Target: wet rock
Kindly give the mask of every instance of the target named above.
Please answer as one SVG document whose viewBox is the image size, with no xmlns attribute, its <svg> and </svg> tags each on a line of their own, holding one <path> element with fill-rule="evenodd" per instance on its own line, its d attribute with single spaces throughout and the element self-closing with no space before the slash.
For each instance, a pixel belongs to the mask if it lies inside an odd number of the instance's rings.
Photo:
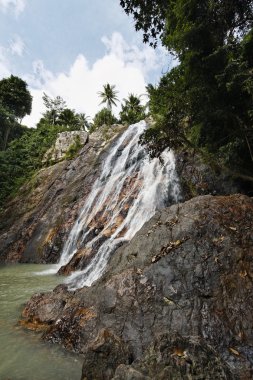
<svg viewBox="0 0 253 380">
<path fill-rule="evenodd" d="M 106 329 L 102 329 L 99 333 L 95 340 L 89 344 L 85 353 L 85 358 L 82 371 L 82 380 L 91 380 L 95 379 L 100 380 L 110 380 L 113 376 L 116 369 L 119 364 L 129 363 L 129 353 L 126 345 L 120 338 L 116 336 L 110 331 Z M 94 362 L 96 364 L 94 367 Z"/>
<path fill-rule="evenodd" d="M 178 334 L 174 335 L 166 333 L 160 336 L 156 339 L 154 344 L 146 351 L 141 359 L 135 362 L 130 366 L 119 366 L 115 373 L 113 380 L 144 380 L 148 379 L 167 380 L 186 380 L 190 379 L 195 380 L 203 379 L 208 380 L 216 379 L 223 380 L 233 380 L 235 377 L 227 366 L 215 351 L 202 340 L 197 337 L 183 337 Z"/>
<path fill-rule="evenodd" d="M 86 198 L 89 194 L 92 186 L 100 172 L 103 161 L 111 147 L 115 142 L 115 136 L 122 132 L 122 126 L 115 126 L 111 131 L 109 140 L 105 140 L 102 134 L 92 134 L 87 142 L 74 159 L 60 162 L 43 169 L 26 184 L 21 188 L 16 198 L 12 200 L 0 214 L 0 262 L 21 262 L 44 263 L 56 263 L 59 258 L 69 233 Z"/>
<path fill-rule="evenodd" d="M 48 295 L 47 293 L 35 294 L 26 305 L 26 306 L 22 313 L 23 318 L 20 322 L 21 325 L 34 330 L 39 330 L 44 329 L 49 326 L 54 322 L 56 322 L 58 317 L 63 311 L 67 298 L 67 290 L 66 286 L 62 285 L 58 285 L 53 292 Z"/>
<path fill-rule="evenodd" d="M 157 212 L 142 228 L 131 241 L 118 248 L 112 256 L 106 274 L 91 287 L 69 292 L 63 288 L 61 296 L 55 292 L 44 294 L 42 298 L 29 301 L 33 317 L 45 313 L 44 320 L 50 319 L 50 326 L 43 335 L 46 340 L 59 343 L 68 348 L 90 356 L 87 349 L 103 329 L 108 330 L 125 344 L 131 355 L 133 370 L 122 366 L 117 370 L 115 376 L 125 372 L 130 376 L 143 376 L 155 378 L 148 361 L 150 349 L 153 348 L 158 373 L 161 379 L 170 377 L 170 372 L 176 376 L 185 376 L 189 373 L 194 377 L 194 371 L 190 364 L 181 360 L 188 358 L 200 368 L 208 367 L 215 377 L 219 370 L 223 379 L 230 378 L 251 379 L 253 374 L 252 293 L 253 268 L 252 263 L 253 239 L 253 199 L 242 195 L 232 196 L 202 196 Z M 185 342 L 186 358 L 172 352 L 175 342 L 181 343 Z M 52 313 L 54 301 L 57 306 L 60 298 L 66 302 L 57 315 Z M 166 349 L 164 353 L 160 344 L 163 340 Z M 24 317 L 29 321 L 30 315 L 28 311 Z M 118 363 L 126 366 L 130 363 Z"/>
<path fill-rule="evenodd" d="M 113 380 L 151 380 L 151 378 L 142 374 L 131 366 L 129 365 L 125 365 L 121 364 L 123 365 L 118 366 L 115 372 L 115 374 L 113 378 Z"/>
</svg>

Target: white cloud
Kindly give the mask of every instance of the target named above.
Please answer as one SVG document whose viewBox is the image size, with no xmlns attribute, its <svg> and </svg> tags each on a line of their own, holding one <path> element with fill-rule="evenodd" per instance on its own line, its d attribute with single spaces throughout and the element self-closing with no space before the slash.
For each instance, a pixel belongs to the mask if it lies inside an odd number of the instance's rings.
<svg viewBox="0 0 253 380">
<path fill-rule="evenodd" d="M 11 53 L 11 54 L 16 55 L 22 58 L 25 47 L 25 44 L 21 37 L 17 35 L 15 35 L 12 40 L 10 44 L 9 49 Z"/>
<path fill-rule="evenodd" d="M 146 45 L 141 49 L 136 45 L 131 45 L 127 44 L 120 33 L 114 32 L 111 39 L 105 36 L 102 39 L 102 41 L 108 49 L 108 53 L 114 55 L 119 59 L 125 62 L 126 66 L 138 68 L 146 75 L 149 71 L 154 70 L 161 66 L 161 59 L 164 60 L 165 54 L 165 50 L 160 49 L 156 50 Z"/>
<path fill-rule="evenodd" d="M 26 4 L 26 0 L 0 0 L 0 10 L 3 12 L 9 11 L 10 10 L 14 12 L 17 17 L 25 8 Z"/>
<path fill-rule="evenodd" d="M 119 33 L 114 33 L 111 38 L 103 37 L 102 41 L 106 46 L 108 52 L 91 66 L 83 55 L 78 55 L 68 72 L 55 74 L 46 69 L 42 61 L 36 61 L 33 65 L 33 75 L 29 75 L 25 78 L 32 88 L 31 92 L 33 97 L 33 108 L 32 115 L 25 118 L 24 121 L 28 126 L 34 126 L 40 118 L 43 111 L 42 102 L 41 98 L 44 92 L 53 97 L 59 95 L 66 101 L 68 106 L 74 109 L 78 112 L 84 112 L 92 118 L 98 110 L 100 101 L 97 93 L 101 90 L 103 85 L 107 83 L 114 84 L 118 92 L 118 98 L 121 100 L 126 97 L 130 92 L 139 95 L 145 93 L 146 80 L 146 76 L 150 71 L 158 68 L 161 64 L 161 60 L 165 55 L 163 51 L 156 52 L 148 46 L 140 48 L 136 46 L 129 46 Z M 118 110 L 113 110 L 117 114 Z"/>
<path fill-rule="evenodd" d="M 0 78 L 2 78 L 10 76 L 9 63 L 7 57 L 7 49 L 1 46 L 0 47 Z"/>
</svg>

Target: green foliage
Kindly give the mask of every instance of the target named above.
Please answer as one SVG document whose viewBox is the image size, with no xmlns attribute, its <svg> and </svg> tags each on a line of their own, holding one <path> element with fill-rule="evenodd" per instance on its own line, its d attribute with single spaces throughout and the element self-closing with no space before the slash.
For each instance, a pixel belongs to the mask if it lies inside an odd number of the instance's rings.
<svg viewBox="0 0 253 380">
<path fill-rule="evenodd" d="M 66 103 L 59 95 L 55 98 L 51 98 L 46 94 L 44 93 L 42 98 L 45 106 L 47 110 L 43 115 L 47 122 L 53 125 L 57 123 L 58 119 L 66 107 Z"/>
<path fill-rule="evenodd" d="M 133 16 L 135 24 L 135 30 L 143 30 L 143 42 L 149 42 L 151 46 L 156 46 L 160 37 L 165 45 L 170 50 L 180 53 L 186 50 L 194 50 L 203 47 L 205 51 L 209 44 L 220 45 L 237 35 L 242 35 L 248 32 L 252 25 L 252 18 L 253 13 L 252 0 L 224 0 L 220 1 L 214 0 L 158 0 L 154 1 L 132 0 L 120 0 L 120 4 L 127 14 Z"/>
<path fill-rule="evenodd" d="M 120 4 L 128 15 L 133 15 L 135 22 L 135 29 L 138 31 L 143 29 L 143 42 L 150 42 L 151 46 L 157 47 L 157 40 L 161 35 L 163 31 L 165 22 L 166 6 L 168 2 L 167 0 L 146 1 L 140 0 L 120 0 Z"/>
<path fill-rule="evenodd" d="M 21 120 L 25 115 L 30 114 L 31 110 L 32 98 L 27 88 L 27 84 L 21 79 L 12 75 L 11 77 L 2 79 L 0 82 L 0 150 L 5 150 L 7 146 L 8 142 L 21 135 L 24 129 L 18 122 L 18 120 Z"/>
<path fill-rule="evenodd" d="M 13 196 L 24 182 L 30 178 L 36 171 L 42 167 L 42 160 L 45 153 L 55 142 L 58 133 L 67 129 L 62 126 L 54 126 L 45 124 L 40 126 L 40 128 L 34 129 L 27 129 L 20 138 L 16 139 L 10 143 L 6 151 L 0 152 L 0 206 L 11 196 Z"/>
<path fill-rule="evenodd" d="M 9 78 L 5 78 L 0 81 L 0 102 L 1 106 L 5 108 L 10 114 L 12 114 L 15 119 L 22 118 L 26 115 L 31 113 L 32 99 L 29 91 L 28 91 L 26 82 L 19 78 L 15 76 L 11 75 Z"/>
<path fill-rule="evenodd" d="M 122 0 L 121 4 L 128 15 L 132 14 L 135 21 L 136 29 L 143 30 L 144 40 L 155 43 L 160 35 L 163 43 L 169 51 L 177 55 L 180 64 L 162 77 L 157 87 L 147 86 L 150 97 L 150 111 L 156 122 L 155 127 L 148 130 L 142 138 L 142 142 L 148 145 L 152 155 L 159 155 L 166 146 L 173 148 L 188 145 L 207 151 L 215 156 L 232 169 L 237 169 L 246 174 L 252 174 L 253 154 L 253 0 L 225 0 L 221 1 L 211 0 L 171 0 L 151 2 L 143 2 L 139 0 Z"/>
<path fill-rule="evenodd" d="M 133 94 L 129 94 L 129 95 L 128 99 L 123 99 L 124 103 L 121 106 L 120 118 L 122 123 L 125 123 L 129 125 L 136 123 L 142 120 L 146 117 L 145 112 L 145 106 L 141 105 L 139 97 L 138 97 Z"/>
<path fill-rule="evenodd" d="M 74 158 L 77 154 L 83 145 L 81 143 L 80 136 L 77 135 L 73 144 L 71 144 L 68 150 L 65 155 L 65 159 L 70 160 Z"/>
<path fill-rule="evenodd" d="M 93 120 L 93 122 L 91 126 L 90 131 L 91 132 L 95 131 L 95 130 L 104 125 L 109 126 L 113 125 L 113 124 L 117 123 L 117 120 L 110 110 L 106 108 L 104 108 L 98 112 L 95 116 Z"/>
<path fill-rule="evenodd" d="M 44 93 L 43 98 L 44 104 L 47 110 L 43 115 L 43 118 L 39 121 L 38 128 L 41 125 L 48 124 L 65 126 L 69 130 L 79 130 L 88 129 L 89 127 L 88 117 L 84 114 L 78 114 L 74 110 L 67 108 L 66 103 L 59 95 L 55 98 L 51 98 Z"/>
<path fill-rule="evenodd" d="M 65 131 L 78 130 L 82 130 L 89 126 L 88 119 L 84 114 L 79 114 L 67 107 L 65 101 L 59 96 L 54 99 L 44 94 L 43 100 L 47 110 L 46 111 L 38 124 L 36 129 L 31 129 L 24 127 L 17 123 L 16 118 L 10 109 L 13 110 L 14 106 L 12 107 L 11 99 L 9 96 L 10 103 L 6 109 L 0 102 L 0 138 L 3 143 L 6 138 L 6 131 L 9 127 L 9 140 L 13 140 L 7 147 L 5 151 L 0 152 L 0 208 L 8 198 L 14 196 L 22 184 L 31 178 L 44 165 L 50 164 L 50 162 L 43 162 L 44 155 L 55 143 L 58 133 Z M 75 141 L 70 147 L 65 158 L 70 159 L 74 157 L 81 147 L 80 137 L 78 135 Z M 12 101 L 16 101 L 15 95 Z"/>
<path fill-rule="evenodd" d="M 100 104 L 106 103 L 108 111 L 112 109 L 112 105 L 115 105 L 116 107 L 116 101 L 118 101 L 117 96 L 117 92 L 115 89 L 115 85 L 110 85 L 108 82 L 107 84 L 103 86 L 103 91 L 98 92 L 99 96 L 103 99 L 102 100 Z"/>
<path fill-rule="evenodd" d="M 81 114 L 77 114 L 78 124 L 81 130 L 82 129 L 83 129 L 87 131 L 90 129 L 90 125 L 89 118 L 91 118 L 84 113 L 79 113 Z"/>
</svg>

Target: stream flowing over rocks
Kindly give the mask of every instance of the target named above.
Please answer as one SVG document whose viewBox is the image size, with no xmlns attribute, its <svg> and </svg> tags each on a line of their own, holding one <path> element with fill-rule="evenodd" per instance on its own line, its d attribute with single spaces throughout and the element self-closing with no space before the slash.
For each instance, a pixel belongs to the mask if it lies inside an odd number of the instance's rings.
<svg viewBox="0 0 253 380">
<path fill-rule="evenodd" d="M 174 161 L 173 153 L 167 152 L 164 166 L 159 166 L 157 161 L 142 161 L 145 153 L 134 138 L 142 131 L 115 125 L 109 130 L 104 128 L 85 139 L 85 144 L 74 159 L 62 161 L 43 169 L 25 185 L 0 216 L 0 262 L 56 263 L 60 274 L 72 275 L 70 285 L 58 285 L 52 292 L 35 294 L 25 305 L 20 323 L 24 327 L 41 331 L 43 340 L 62 345 L 68 350 L 80 353 L 84 356 L 82 380 L 193 379 L 251 379 L 253 375 L 253 300 L 252 296 L 253 266 L 253 199 L 242 194 L 224 195 L 240 190 L 235 182 L 225 182 L 223 173 L 218 175 L 197 159 L 180 153 Z M 107 254 L 99 271 L 93 264 L 99 262 L 98 252 Z"/>
</svg>

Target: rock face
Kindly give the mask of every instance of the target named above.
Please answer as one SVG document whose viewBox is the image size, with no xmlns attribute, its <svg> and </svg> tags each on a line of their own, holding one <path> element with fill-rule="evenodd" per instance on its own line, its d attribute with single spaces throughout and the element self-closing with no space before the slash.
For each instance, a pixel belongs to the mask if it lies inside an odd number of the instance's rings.
<svg viewBox="0 0 253 380">
<path fill-rule="evenodd" d="M 243 195 L 231 196 L 201 196 L 158 212 L 135 236 L 131 241 L 116 250 L 103 277 L 92 286 L 71 292 L 64 286 L 59 286 L 52 292 L 33 296 L 23 311 L 23 325 L 48 326 L 42 335 L 45 340 L 62 344 L 68 349 L 83 353 L 85 358 L 82 379 L 212 379 L 251 379 L 253 375 L 252 290 L 253 266 L 252 256 L 253 248 L 253 200 Z"/>
<path fill-rule="evenodd" d="M 42 170 L 24 186 L 21 189 L 17 197 L 11 201 L 6 209 L 0 216 L 0 262 L 20 262 L 49 263 L 57 262 L 61 251 L 70 229 L 96 178 L 99 174 L 103 160 L 111 146 L 115 143 L 114 139 L 124 128 L 118 124 L 110 129 L 110 135 L 105 138 L 102 131 L 92 134 L 88 141 L 80 151 L 77 157 L 71 160 L 65 160 Z M 87 138 L 87 133 L 83 132 L 83 139 Z M 71 133 L 67 131 L 66 136 Z"/>
<path fill-rule="evenodd" d="M 202 340 L 197 337 L 183 337 L 178 334 L 168 334 L 162 334 L 157 338 L 152 346 L 146 351 L 141 359 L 134 362 L 131 366 L 122 364 L 115 370 L 114 380 L 123 380 L 127 379 L 136 380 L 148 380 L 155 379 L 159 380 L 190 379 L 220 379 L 235 379 L 232 373 L 215 351 Z"/>
<path fill-rule="evenodd" d="M 64 132 L 58 133 L 57 138 L 55 144 L 50 150 L 46 152 L 44 159 L 45 162 L 49 160 L 56 162 L 62 160 L 68 151 L 71 146 L 72 145 L 77 143 L 83 146 L 88 142 L 89 134 L 85 131 L 66 131 Z"/>
<path fill-rule="evenodd" d="M 181 187 L 183 196 L 186 201 L 196 196 L 212 194 L 213 195 L 227 195 L 237 193 L 252 194 L 252 183 L 234 178 L 225 168 L 221 168 L 216 162 L 214 163 L 209 162 L 208 164 L 196 153 L 188 151 L 182 151 L 177 153 L 177 171 L 181 181 Z"/>
</svg>

